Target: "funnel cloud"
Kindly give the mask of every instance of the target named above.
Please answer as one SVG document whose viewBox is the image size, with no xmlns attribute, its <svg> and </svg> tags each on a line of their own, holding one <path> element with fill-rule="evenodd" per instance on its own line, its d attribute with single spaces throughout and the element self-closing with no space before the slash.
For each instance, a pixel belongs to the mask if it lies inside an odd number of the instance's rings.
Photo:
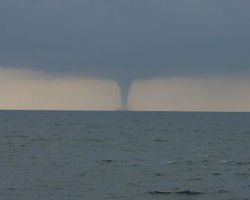
<svg viewBox="0 0 250 200">
<path fill-rule="evenodd" d="M 249 13 L 250 7 L 250 1 L 240 0 L 153 0 L 83 0 L 45 0 L 41 1 L 21 0 L 0 0 L 0 66 L 5 68 L 28 69 L 43 71 L 46 73 L 57 74 L 61 76 L 74 76 L 82 78 L 96 78 L 116 80 L 121 90 L 121 108 L 125 109 L 130 86 L 132 81 L 140 79 L 178 77 L 229 77 L 240 74 L 244 74 L 249 78 L 250 60 L 249 54 L 250 50 L 250 17 Z"/>
</svg>

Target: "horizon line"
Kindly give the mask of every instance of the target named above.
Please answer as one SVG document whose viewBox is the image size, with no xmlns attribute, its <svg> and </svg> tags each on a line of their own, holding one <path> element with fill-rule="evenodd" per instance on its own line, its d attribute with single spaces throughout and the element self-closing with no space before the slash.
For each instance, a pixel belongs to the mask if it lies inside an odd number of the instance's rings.
<svg viewBox="0 0 250 200">
<path fill-rule="evenodd" d="M 64 112 L 187 112 L 185 113 L 190 112 L 202 113 L 200 112 L 209 113 L 250 113 L 250 111 L 231 111 L 211 110 L 198 110 L 200 111 L 194 110 L 119 110 L 121 109 L 115 110 L 97 110 L 73 109 L 1 109 L 0 107 L 0 112 L 3 111 L 39 111 L 43 111 Z"/>
</svg>

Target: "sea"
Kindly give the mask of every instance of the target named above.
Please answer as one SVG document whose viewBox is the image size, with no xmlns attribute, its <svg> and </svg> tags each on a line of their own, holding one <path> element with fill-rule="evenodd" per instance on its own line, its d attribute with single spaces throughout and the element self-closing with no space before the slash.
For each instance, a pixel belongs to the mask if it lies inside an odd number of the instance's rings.
<svg viewBox="0 0 250 200">
<path fill-rule="evenodd" d="M 210 112 L 155 112 L 101 111 L 0 111 L 0 200 L 113 200 L 161 200 L 166 199 L 175 200 L 250 200 L 250 113 Z"/>
</svg>

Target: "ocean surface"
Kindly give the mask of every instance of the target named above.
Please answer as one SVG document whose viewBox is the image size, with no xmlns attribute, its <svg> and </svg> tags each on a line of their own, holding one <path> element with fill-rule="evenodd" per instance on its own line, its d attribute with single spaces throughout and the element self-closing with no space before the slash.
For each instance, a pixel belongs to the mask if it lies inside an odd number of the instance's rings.
<svg viewBox="0 0 250 200">
<path fill-rule="evenodd" d="M 160 200 L 164 199 L 177 200 L 250 200 L 250 113 L 160 112 L 127 112 L 41 111 L 0 111 L 0 200 L 100 200 L 104 199 L 131 200 Z"/>
</svg>

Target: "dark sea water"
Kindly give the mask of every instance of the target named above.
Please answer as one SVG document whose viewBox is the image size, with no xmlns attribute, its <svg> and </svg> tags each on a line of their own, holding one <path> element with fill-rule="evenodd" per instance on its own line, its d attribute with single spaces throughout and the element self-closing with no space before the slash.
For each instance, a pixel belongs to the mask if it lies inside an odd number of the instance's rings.
<svg viewBox="0 0 250 200">
<path fill-rule="evenodd" d="M 103 199 L 134 200 L 159 200 L 163 199 L 178 200 L 195 200 L 199 199 L 206 200 L 245 200 L 250 199 L 250 113 L 212 113 L 170 112 L 89 112 L 37 111 L 0 111 L 0 200 L 99 200 Z"/>
</svg>

